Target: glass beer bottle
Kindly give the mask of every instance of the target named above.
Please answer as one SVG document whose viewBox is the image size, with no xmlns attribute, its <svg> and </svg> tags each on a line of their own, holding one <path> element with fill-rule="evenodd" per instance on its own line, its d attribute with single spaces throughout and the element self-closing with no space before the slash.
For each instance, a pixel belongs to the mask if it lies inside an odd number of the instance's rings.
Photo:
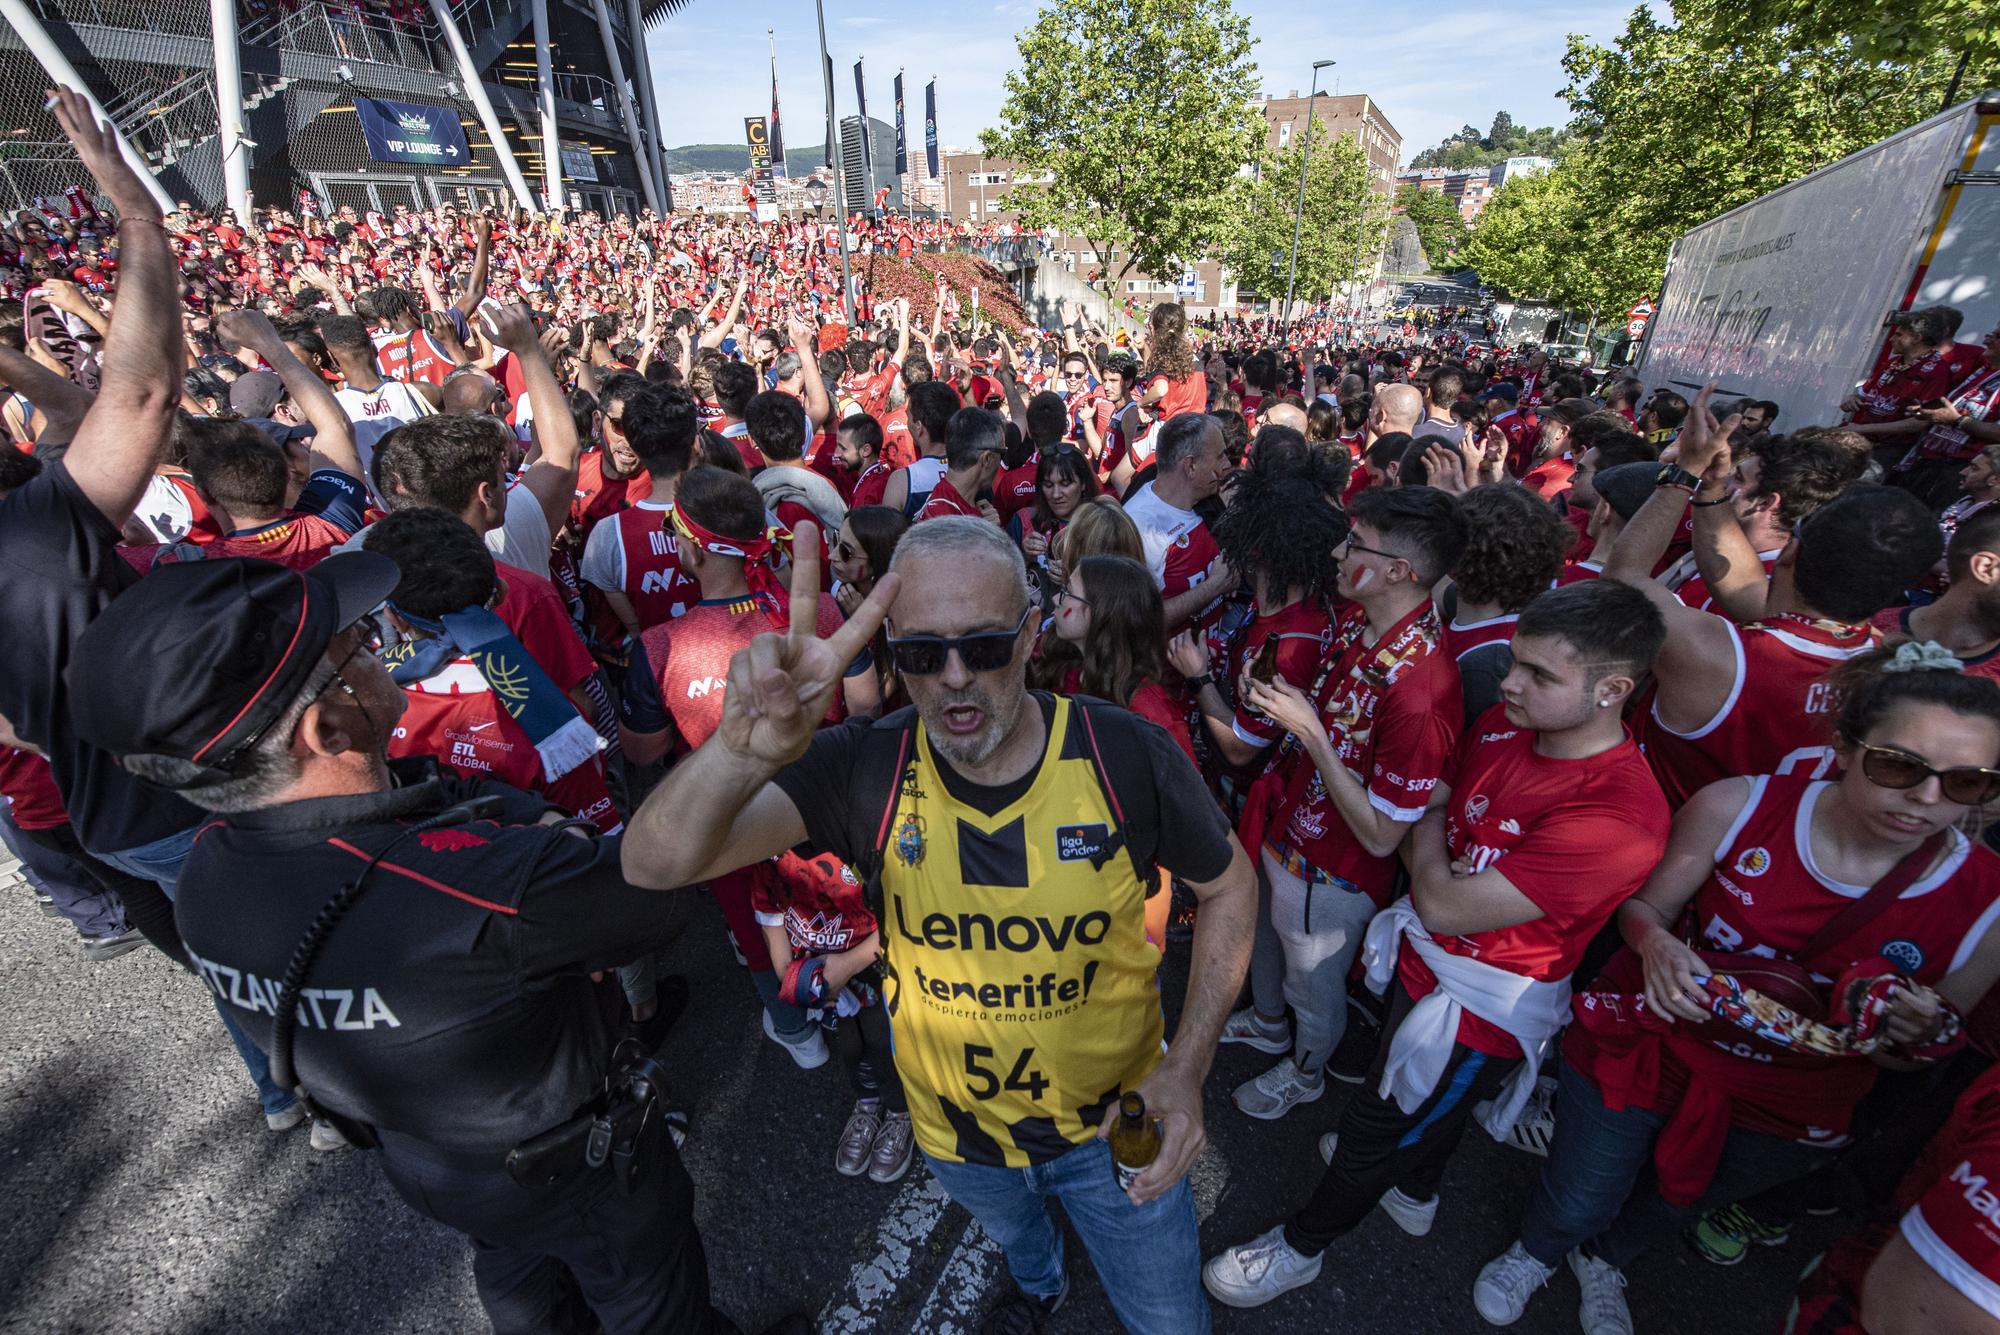
<svg viewBox="0 0 2000 1335">
<path fill-rule="evenodd" d="M 1161 1145 L 1158 1129 L 1147 1113 L 1143 1096 L 1133 1090 L 1121 1095 L 1119 1116 L 1109 1135 L 1109 1144 L 1119 1187 L 1127 1190 L 1137 1178 L 1158 1156 Z"/>
</svg>

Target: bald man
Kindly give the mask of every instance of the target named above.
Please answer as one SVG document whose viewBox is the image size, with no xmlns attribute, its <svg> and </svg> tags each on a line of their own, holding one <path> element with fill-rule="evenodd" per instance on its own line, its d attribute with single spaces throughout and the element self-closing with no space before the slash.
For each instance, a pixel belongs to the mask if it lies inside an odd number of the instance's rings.
<svg viewBox="0 0 2000 1335">
<path fill-rule="evenodd" d="M 1303 435 L 1307 432 L 1307 411 L 1295 403 L 1276 403 L 1264 409 L 1260 415 L 1259 425 L 1281 425 L 1298 431 Z"/>
<path fill-rule="evenodd" d="M 1382 436 L 1394 433 L 1413 434 L 1424 415 L 1424 394 L 1413 385 L 1386 383 L 1377 388 L 1366 424 L 1366 441 L 1371 445 Z"/>
</svg>

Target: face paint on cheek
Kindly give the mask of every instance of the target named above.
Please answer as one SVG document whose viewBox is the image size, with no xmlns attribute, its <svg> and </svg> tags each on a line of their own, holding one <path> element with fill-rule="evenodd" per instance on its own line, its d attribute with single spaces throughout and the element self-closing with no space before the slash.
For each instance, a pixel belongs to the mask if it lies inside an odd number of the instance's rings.
<svg viewBox="0 0 2000 1335">
<path fill-rule="evenodd" d="M 1353 586 L 1357 593 L 1368 586 L 1372 579 L 1373 572 L 1371 568 L 1363 567 L 1352 581 Z"/>
</svg>

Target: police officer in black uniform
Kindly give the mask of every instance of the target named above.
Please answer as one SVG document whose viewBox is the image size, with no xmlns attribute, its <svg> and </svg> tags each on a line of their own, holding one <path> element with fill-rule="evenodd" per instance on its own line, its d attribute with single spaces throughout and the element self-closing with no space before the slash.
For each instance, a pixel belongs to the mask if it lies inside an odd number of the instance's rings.
<svg viewBox="0 0 2000 1335">
<path fill-rule="evenodd" d="M 290 1038 L 295 1080 L 313 1108 L 362 1144 L 378 1143 L 384 1172 L 413 1207 L 474 1239 L 477 1289 L 497 1331 L 736 1332 L 712 1305 L 688 1176 L 655 1108 L 638 1117 L 613 1055 L 617 992 L 591 979 L 674 936 L 680 901 L 626 884 L 617 843 L 519 790 L 384 756 L 405 699 L 376 655 L 372 616 L 399 579 L 388 557 L 364 551 L 331 557 L 304 573 L 250 558 L 166 565 L 121 595 L 81 638 L 67 676 L 79 731 L 144 777 L 167 784 L 214 815 L 181 875 L 178 925 L 196 968 L 274 1060 Z M 290 973 L 294 1026 L 277 1025 Z"/>
</svg>

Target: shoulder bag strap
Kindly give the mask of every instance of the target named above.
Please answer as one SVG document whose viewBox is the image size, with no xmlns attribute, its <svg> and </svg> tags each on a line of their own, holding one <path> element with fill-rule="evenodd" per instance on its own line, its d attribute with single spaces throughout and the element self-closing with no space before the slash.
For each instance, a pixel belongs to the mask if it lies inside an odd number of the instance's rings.
<svg viewBox="0 0 2000 1335">
<path fill-rule="evenodd" d="M 1802 963 L 1809 963 L 1832 947 L 1843 944 L 1859 933 L 1891 907 L 1901 895 L 1919 880 L 1944 848 L 1949 847 L 1950 833 L 1946 831 L 1934 836 L 1909 853 L 1863 895 L 1827 921 L 1793 956 Z"/>
</svg>

